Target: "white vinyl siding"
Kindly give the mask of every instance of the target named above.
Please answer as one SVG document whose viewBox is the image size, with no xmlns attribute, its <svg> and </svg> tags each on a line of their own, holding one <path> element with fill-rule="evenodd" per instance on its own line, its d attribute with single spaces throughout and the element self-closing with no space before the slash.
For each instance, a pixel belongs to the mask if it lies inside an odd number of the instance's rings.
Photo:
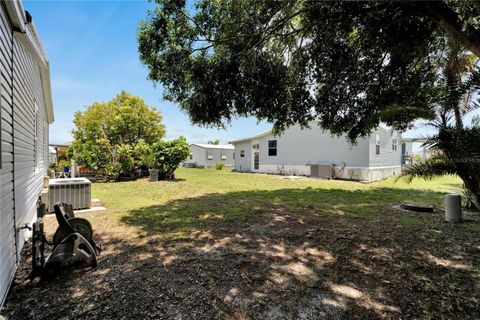
<svg viewBox="0 0 480 320">
<path fill-rule="evenodd" d="M 237 143 L 235 145 L 235 152 L 239 155 L 235 157 L 234 166 L 235 170 L 241 172 L 246 172 L 251 171 L 252 167 L 252 154 L 251 156 L 252 149 L 252 145 L 251 141 L 245 141 L 247 142 Z"/>
<path fill-rule="evenodd" d="M 35 216 L 37 200 L 41 192 L 48 165 L 48 126 L 47 115 L 40 71 L 37 61 L 24 46 L 17 37 L 24 36 L 12 31 L 4 6 L 0 7 L 0 53 L 1 83 L 0 93 L 1 117 L 1 156 L 2 166 L 0 176 L 1 180 L 0 233 L 0 307 L 4 300 L 6 293 L 14 274 L 19 258 L 20 252 L 30 232 L 26 229 L 15 231 L 27 223 L 31 223 Z"/>
<path fill-rule="evenodd" d="M 370 142 L 370 148 L 369 167 L 401 166 L 401 148 L 396 147 L 396 150 L 393 150 L 394 140 L 396 140 L 396 144 L 401 140 L 401 136 L 398 132 L 390 130 L 378 129 L 371 135 Z M 380 154 L 377 154 L 377 150 L 379 150 Z M 379 137 L 377 141 L 377 136 Z"/>
<path fill-rule="evenodd" d="M 12 31 L 3 6 L 0 10 L 0 62 L 1 74 L 0 103 L 1 109 L 0 113 L 1 117 L 1 157 L 2 165 L 0 178 L 1 182 L 0 213 L 0 306 L 4 300 L 8 289 L 16 268 L 16 262 L 14 224 L 15 220 L 14 209 L 14 197 L 13 174 L 14 170 L 13 159 L 13 116 L 12 93 L 12 83 L 13 79 L 12 72 L 11 54 L 12 46 Z"/>
<path fill-rule="evenodd" d="M 358 139 L 357 145 L 352 145 L 342 136 L 338 137 L 334 136 L 320 128 L 316 123 L 310 123 L 311 129 L 302 129 L 297 125 L 286 130 L 283 134 L 276 136 L 270 134 L 260 138 L 260 166 L 265 165 L 280 166 L 284 165 L 303 166 L 310 164 L 334 164 L 341 165 L 345 163 L 350 166 L 368 166 L 368 139 Z M 276 156 L 269 156 L 269 141 L 276 141 Z"/>
<path fill-rule="evenodd" d="M 200 146 L 195 144 L 191 144 L 189 148 L 192 156 L 187 162 L 193 164 L 198 167 L 214 167 L 216 162 L 223 162 L 227 166 L 233 166 L 233 155 L 234 151 L 233 149 L 211 148 Z"/>
<path fill-rule="evenodd" d="M 14 37 L 13 99 L 14 103 L 14 132 L 15 138 L 14 142 L 15 182 L 15 208 L 16 228 L 32 221 L 35 217 L 36 203 L 42 188 L 43 177 L 46 173 L 48 165 L 48 152 L 46 146 L 48 146 L 48 136 L 45 135 L 47 123 L 46 111 L 41 83 L 39 66 L 19 41 Z M 27 230 L 17 233 L 17 250 L 19 254 L 25 240 Z M 35 113 L 36 104 L 39 110 Z"/>
<path fill-rule="evenodd" d="M 343 179 L 356 179 L 364 181 L 379 180 L 400 172 L 401 166 L 400 147 L 392 151 L 392 144 L 401 140 L 401 135 L 397 132 L 380 128 L 374 131 L 370 136 L 357 139 L 356 144 L 350 144 L 345 136 L 333 136 L 327 131 L 322 130 L 315 122 L 309 124 L 311 129 L 301 129 L 298 125 L 290 127 L 280 135 L 276 136 L 269 131 L 249 139 L 244 139 L 232 142 L 235 147 L 235 151 L 241 155 L 235 158 L 235 170 L 244 172 L 255 171 L 261 172 L 294 175 L 311 175 L 311 165 L 334 165 L 336 172 L 336 176 Z M 258 150 L 259 154 L 258 160 L 253 153 Z M 272 156 L 271 149 L 276 150 L 276 156 Z M 256 162 L 259 169 L 255 170 Z M 380 154 L 376 155 L 378 147 Z M 254 147 L 258 144 L 259 148 Z"/>
</svg>

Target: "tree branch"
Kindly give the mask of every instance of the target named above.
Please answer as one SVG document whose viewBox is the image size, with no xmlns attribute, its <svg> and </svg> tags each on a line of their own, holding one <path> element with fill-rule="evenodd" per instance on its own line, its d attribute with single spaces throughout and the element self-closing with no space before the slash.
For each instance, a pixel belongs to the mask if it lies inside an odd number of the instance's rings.
<svg viewBox="0 0 480 320">
<path fill-rule="evenodd" d="M 479 57 L 480 57 L 480 31 L 464 20 L 443 1 L 431 1 L 429 2 L 421 2 L 415 5 L 419 8 L 430 18 L 436 23 L 448 34 L 461 45 Z"/>
</svg>

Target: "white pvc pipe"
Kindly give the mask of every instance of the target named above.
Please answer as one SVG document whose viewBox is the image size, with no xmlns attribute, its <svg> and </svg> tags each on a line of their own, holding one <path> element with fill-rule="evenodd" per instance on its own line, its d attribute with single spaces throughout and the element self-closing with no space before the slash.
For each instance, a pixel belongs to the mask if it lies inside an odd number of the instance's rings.
<svg viewBox="0 0 480 320">
<path fill-rule="evenodd" d="M 71 178 L 75 178 L 76 168 L 75 161 L 73 158 L 71 161 L 71 165 L 70 176 Z"/>
<path fill-rule="evenodd" d="M 449 194 L 445 196 L 445 221 L 453 223 L 457 223 L 461 222 L 462 218 L 461 197 L 460 195 L 456 194 Z"/>
</svg>

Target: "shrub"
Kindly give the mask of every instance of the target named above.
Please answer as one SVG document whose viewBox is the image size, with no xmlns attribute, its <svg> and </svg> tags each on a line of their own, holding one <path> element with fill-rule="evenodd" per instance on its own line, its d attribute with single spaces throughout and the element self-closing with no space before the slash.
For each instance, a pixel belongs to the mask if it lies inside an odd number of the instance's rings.
<svg viewBox="0 0 480 320">
<path fill-rule="evenodd" d="M 122 171 L 122 165 L 119 163 L 110 163 L 105 166 L 105 176 L 110 180 L 116 180 L 119 178 Z"/>
<path fill-rule="evenodd" d="M 189 150 L 189 146 L 186 139 L 182 136 L 177 139 L 169 141 L 159 141 L 153 145 L 153 154 L 155 159 L 153 167 L 159 169 L 161 173 L 159 176 L 173 177 L 173 173 L 180 165 L 184 161 L 188 158 L 190 152 Z"/>
<path fill-rule="evenodd" d="M 216 170 L 222 170 L 224 167 L 225 166 L 224 163 L 220 162 L 218 162 L 215 164 Z"/>
<path fill-rule="evenodd" d="M 121 170 L 120 174 L 123 176 L 128 176 L 133 170 L 135 166 L 133 156 L 132 158 L 133 151 L 132 147 L 129 145 L 120 145 L 118 148 L 116 156 L 117 155 L 118 162 L 121 166 Z"/>
</svg>

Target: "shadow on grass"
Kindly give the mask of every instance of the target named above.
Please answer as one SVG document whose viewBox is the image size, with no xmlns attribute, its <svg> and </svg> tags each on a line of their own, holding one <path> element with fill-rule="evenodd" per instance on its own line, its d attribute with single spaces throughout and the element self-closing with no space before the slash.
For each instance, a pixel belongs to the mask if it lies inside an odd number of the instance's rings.
<svg viewBox="0 0 480 320">
<path fill-rule="evenodd" d="M 392 203 L 411 201 L 426 203 L 441 201 L 443 194 L 430 192 L 421 193 L 405 190 L 380 188 L 366 191 L 349 191 L 334 189 L 321 189 L 229 192 L 170 201 L 164 204 L 132 210 L 122 217 L 117 229 L 103 232 L 97 236 L 106 250 L 100 257 L 98 269 L 86 273 L 72 272 L 43 286 L 18 281 L 6 307 L 11 319 L 52 319 L 61 314 L 66 318 L 110 319 L 131 318 L 151 319 L 168 318 L 197 319 L 285 319 L 416 318 L 478 318 L 480 314 L 476 302 L 479 298 L 478 281 L 480 254 L 478 247 L 480 242 L 478 219 L 471 223 L 478 231 L 473 233 L 463 225 L 454 226 L 443 223 L 441 217 L 433 214 L 419 215 L 394 212 L 391 208 Z M 136 235 L 125 236 L 124 227 L 136 229 Z"/>
<path fill-rule="evenodd" d="M 175 200 L 162 204 L 132 210 L 122 218 L 122 222 L 140 227 L 147 234 L 154 234 L 159 232 L 189 230 L 208 230 L 218 223 L 224 224 L 229 222 L 236 223 L 246 219 L 254 219 L 263 212 L 274 210 L 296 214 L 307 214 L 322 217 L 351 219 L 380 218 L 385 210 L 389 210 L 391 205 L 403 202 L 414 202 L 441 205 L 445 194 L 440 192 L 422 192 L 390 188 L 381 188 L 349 191 L 340 189 L 319 189 L 308 188 L 304 189 L 291 189 L 248 191 L 210 194 L 200 197 Z M 420 220 L 429 216 L 416 215 Z"/>
</svg>

